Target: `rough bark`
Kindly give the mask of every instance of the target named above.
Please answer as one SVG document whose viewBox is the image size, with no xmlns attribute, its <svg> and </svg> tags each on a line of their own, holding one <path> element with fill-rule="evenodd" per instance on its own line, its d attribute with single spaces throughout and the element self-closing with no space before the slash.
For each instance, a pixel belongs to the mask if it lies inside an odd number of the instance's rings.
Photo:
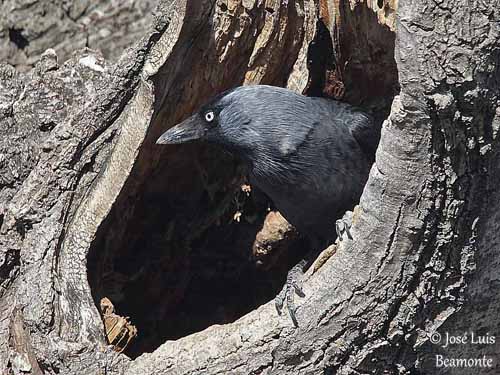
<svg viewBox="0 0 500 375">
<path fill-rule="evenodd" d="M 5 135 L 0 143 L 0 366 L 8 374 L 191 374 L 195 373 L 270 374 L 461 373 L 456 369 L 436 369 L 434 356 L 491 357 L 495 367 L 478 369 L 477 373 L 499 373 L 500 344 L 441 347 L 428 340 L 434 332 L 457 334 L 465 332 L 496 334 L 500 301 L 496 274 L 500 263 L 499 198 L 499 148 L 500 18 L 498 2 L 409 0 L 382 2 L 312 1 L 175 1 L 160 1 L 155 17 L 140 41 L 112 65 L 94 51 L 82 50 L 61 66 L 52 50 L 43 54 L 34 69 L 23 75 L 7 65 L 0 65 L 0 128 Z M 124 289 L 128 278 L 146 277 L 136 270 L 128 276 L 111 271 L 121 257 L 130 257 L 136 245 L 155 232 L 166 253 L 141 265 L 149 276 L 164 275 L 157 283 L 173 285 L 171 293 L 162 288 L 154 306 L 144 306 L 162 317 L 185 296 L 201 239 L 213 246 L 215 237 L 226 231 L 234 238 L 255 235 L 267 212 L 256 205 L 257 224 L 245 224 L 245 230 L 217 222 L 233 217 L 242 176 L 236 161 L 202 145 L 164 149 L 154 146 L 156 137 L 216 92 L 243 83 L 263 83 L 287 86 L 297 91 L 341 97 L 382 113 L 396 92 L 366 188 L 354 214 L 353 237 L 329 249 L 334 255 L 307 278 L 304 298 L 298 299 L 298 328 L 285 316 L 277 316 L 271 300 L 233 322 L 235 309 L 219 313 L 225 316 L 203 331 L 165 342 L 152 352 L 131 359 L 107 344 L 102 320 L 95 303 L 109 295 L 124 305 L 134 295 Z M 251 240 L 246 247 L 235 241 L 234 252 L 252 253 Z M 188 195 L 182 215 L 174 204 Z M 144 242 L 144 258 L 154 246 Z M 153 321 L 160 326 L 169 326 L 168 319 Z M 159 346 L 153 339 L 142 347 Z M 325 58 L 318 45 L 332 54 Z M 151 272 L 160 263 L 160 272 Z"/>
<path fill-rule="evenodd" d="M 158 1 L 154 0 L 129 0 L 121 1 L 107 0 L 95 2 L 87 0 L 65 1 L 32 1 L 7 0 L 0 3 L 0 61 L 6 62 L 16 67 L 20 71 L 26 71 L 33 67 L 43 52 L 49 48 L 54 49 L 62 61 L 66 61 L 74 51 L 87 47 L 99 51 L 109 60 L 117 60 L 125 49 L 142 37 L 152 18 L 152 12 Z"/>
</svg>

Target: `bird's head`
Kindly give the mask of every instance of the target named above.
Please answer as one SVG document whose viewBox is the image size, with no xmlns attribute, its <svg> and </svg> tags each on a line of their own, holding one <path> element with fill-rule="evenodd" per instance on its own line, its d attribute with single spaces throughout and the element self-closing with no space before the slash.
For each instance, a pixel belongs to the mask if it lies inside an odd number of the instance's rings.
<svg viewBox="0 0 500 375">
<path fill-rule="evenodd" d="M 296 114 L 302 111 L 302 96 L 282 88 L 260 85 L 254 86 L 244 86 L 222 93 L 205 105 L 197 112 L 179 124 L 169 129 L 159 137 L 156 144 L 174 144 L 183 143 L 194 140 L 201 140 L 218 144 L 240 156 L 248 160 L 265 157 L 269 158 L 271 154 L 276 153 L 275 149 L 288 139 L 298 134 Z"/>
</svg>

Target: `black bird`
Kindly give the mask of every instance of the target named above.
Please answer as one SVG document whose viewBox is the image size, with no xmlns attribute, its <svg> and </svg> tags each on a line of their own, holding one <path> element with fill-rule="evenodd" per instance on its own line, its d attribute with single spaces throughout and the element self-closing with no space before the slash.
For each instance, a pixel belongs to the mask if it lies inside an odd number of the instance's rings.
<svg viewBox="0 0 500 375">
<path fill-rule="evenodd" d="M 283 88 L 261 85 L 239 87 L 220 94 L 189 118 L 165 132 L 157 141 L 158 144 L 176 144 L 198 139 L 217 144 L 241 158 L 248 166 L 250 181 L 270 197 L 283 216 L 303 234 L 321 241 L 331 239 L 335 231 L 335 221 L 358 202 L 369 173 L 379 138 L 379 132 L 370 116 L 349 104 L 322 98 L 307 97 Z M 289 278 L 287 285 L 289 310 L 296 325 L 292 297 L 294 288 L 300 295 L 301 290 L 298 285 L 293 285 L 295 277 Z M 280 312 L 284 300 L 277 300 L 277 307 Z"/>
</svg>

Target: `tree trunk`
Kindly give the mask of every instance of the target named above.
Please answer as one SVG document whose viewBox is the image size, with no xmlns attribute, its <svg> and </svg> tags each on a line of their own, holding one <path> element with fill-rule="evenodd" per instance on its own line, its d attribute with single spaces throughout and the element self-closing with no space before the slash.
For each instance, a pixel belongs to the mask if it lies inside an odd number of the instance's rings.
<svg viewBox="0 0 500 375">
<path fill-rule="evenodd" d="M 149 25 L 157 0 L 147 0 L 97 1 L 81 0 L 60 2 L 40 1 L 3 0 L 0 5 L 0 60 L 14 66 L 20 71 L 26 71 L 33 67 L 43 52 L 49 48 L 54 49 L 62 62 L 68 60 L 74 51 L 85 47 L 98 50 L 108 59 L 114 61 L 121 55 L 124 49 L 143 36 L 144 29 Z"/>
<path fill-rule="evenodd" d="M 386 0 L 380 1 L 162 0 L 142 38 L 113 64 L 92 50 L 81 50 L 61 66 L 54 51 L 48 49 L 29 73 L 21 73 L 7 65 L 0 65 L 0 166 L 0 369 L 7 374 L 330 374 L 499 373 L 500 346 L 497 334 L 499 301 L 497 270 L 500 264 L 500 186 L 499 105 L 500 17 L 498 1 L 472 1 Z M 270 220 L 267 198 L 247 188 L 238 161 L 214 148 L 197 144 L 161 148 L 154 143 L 161 132 L 186 117 L 211 96 L 235 85 L 258 83 L 285 86 L 302 93 L 338 98 L 363 107 L 384 121 L 376 160 L 353 219 L 352 239 L 339 242 L 326 250 L 332 255 L 322 266 L 308 272 L 304 298 L 297 299 L 299 328 L 295 328 L 287 315 L 278 316 L 272 302 L 301 246 L 300 239 L 280 234 L 276 252 L 258 268 L 250 256 L 256 237 Z M 444 367 L 444 360 L 484 358 L 469 368 Z M 467 342 L 444 347 L 448 336 L 465 337 Z M 482 345 L 473 344 L 472 335 L 484 337 Z"/>
</svg>

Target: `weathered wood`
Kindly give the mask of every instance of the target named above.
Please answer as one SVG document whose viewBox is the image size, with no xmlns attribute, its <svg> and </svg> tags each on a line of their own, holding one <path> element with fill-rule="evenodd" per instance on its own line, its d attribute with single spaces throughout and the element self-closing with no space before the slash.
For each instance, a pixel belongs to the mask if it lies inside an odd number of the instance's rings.
<svg viewBox="0 0 500 375">
<path fill-rule="evenodd" d="M 152 14 L 158 0 L 150 0 L 100 1 L 78 0 L 63 2 L 55 2 L 40 0 L 29 1 L 7 0 L 0 3 L 0 60 L 14 66 L 20 71 L 27 71 L 35 65 L 44 51 L 49 48 L 53 48 L 62 61 L 69 59 L 74 51 L 85 48 L 90 48 L 102 52 L 106 59 L 114 61 L 120 57 L 125 49 L 144 36 L 144 32 L 152 20 Z"/>
<path fill-rule="evenodd" d="M 168 21 L 166 14 L 156 20 L 148 36 L 134 49 L 123 55 L 119 63 L 108 67 L 104 60 L 91 51 L 82 52 L 59 68 L 54 53 L 49 51 L 43 56 L 40 65 L 22 80 L 7 67 L 2 67 L 3 78 L 2 85 L 7 88 L 7 99 L 2 119 L 3 125 L 10 134 L 2 145 L 4 177 L 1 241 L 3 280 L 0 367 L 16 373 L 21 371 L 12 360 L 14 353 L 7 342 L 12 324 L 11 318 L 14 308 L 23 311 L 24 324 L 31 333 L 31 340 L 41 369 L 50 372 L 58 368 L 69 373 L 95 373 L 111 360 L 92 352 L 96 344 L 104 347 L 102 324 L 91 297 L 86 276 L 86 247 L 94 234 L 93 230 L 111 203 L 113 190 L 103 195 L 89 188 L 113 179 L 119 184 L 119 178 L 127 173 L 122 164 L 109 175 L 100 171 L 108 163 L 119 159 L 120 153 L 126 155 L 125 166 L 133 162 L 128 153 L 136 142 L 141 142 L 137 128 L 127 129 L 123 119 L 135 108 L 133 104 L 147 102 L 148 85 L 142 72 L 149 62 L 152 49 L 161 35 L 168 29 L 173 35 L 175 23 Z M 147 111 L 145 104 L 140 110 Z M 82 213 L 82 207 L 89 208 Z"/>
</svg>

